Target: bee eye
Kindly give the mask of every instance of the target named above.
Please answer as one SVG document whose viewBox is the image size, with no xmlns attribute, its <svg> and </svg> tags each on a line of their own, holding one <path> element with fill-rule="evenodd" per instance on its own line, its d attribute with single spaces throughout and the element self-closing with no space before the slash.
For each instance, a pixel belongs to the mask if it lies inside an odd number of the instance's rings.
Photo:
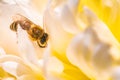
<svg viewBox="0 0 120 80">
<path fill-rule="evenodd" d="M 41 38 L 40 42 L 41 42 L 43 45 L 45 41 L 46 42 L 48 39 L 48 34 L 46 33 L 45 32 Z"/>
</svg>

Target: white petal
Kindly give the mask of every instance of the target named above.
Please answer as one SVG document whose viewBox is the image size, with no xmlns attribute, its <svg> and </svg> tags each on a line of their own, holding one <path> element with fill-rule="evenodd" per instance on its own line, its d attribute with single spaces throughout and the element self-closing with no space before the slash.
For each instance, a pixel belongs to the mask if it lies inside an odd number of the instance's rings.
<svg viewBox="0 0 120 80">
<path fill-rule="evenodd" d="M 53 48 L 57 51 L 61 52 L 62 53 L 61 51 L 64 51 L 65 52 L 66 47 L 72 37 L 72 35 L 63 30 L 65 29 L 62 28 L 62 24 L 60 23 L 59 22 L 55 17 L 53 13 L 50 12 L 52 11 L 47 10 L 44 15 L 44 22 L 46 29 L 46 30 L 48 33 L 50 37 L 49 38 L 50 44 L 52 44 L 52 48 Z M 63 38 L 64 36 L 64 40 Z"/>
<path fill-rule="evenodd" d="M 66 5 L 61 8 L 58 7 L 59 13 L 55 13 L 57 14 L 56 17 L 56 19 L 58 19 L 62 25 L 63 29 L 68 32 L 75 34 L 79 32 L 79 29 L 77 23 L 76 25 L 76 21 L 75 17 L 70 11 L 67 5 Z M 57 16 L 58 14 L 59 16 Z"/>
<path fill-rule="evenodd" d="M 2 55 L 4 56 L 0 56 L 0 63 L 3 63 L 7 61 L 11 61 L 16 62 L 21 64 L 26 65 L 22 60 L 22 59 L 16 56 L 12 55 Z"/>
<path fill-rule="evenodd" d="M 39 59 L 41 60 L 38 60 L 38 64 L 43 67 L 43 63 L 44 65 L 43 61 L 44 63 L 43 59 Z"/>
<path fill-rule="evenodd" d="M 45 75 L 46 79 L 47 80 L 61 80 L 55 75 L 57 74 L 61 74 L 63 72 L 64 68 L 64 67 L 61 61 L 59 60 L 55 57 L 52 56 L 48 58 L 48 61 L 46 65 L 46 77 Z"/>
<path fill-rule="evenodd" d="M 1 56 L 6 54 L 3 48 L 0 47 L 0 56 Z"/>
<path fill-rule="evenodd" d="M 2 63 L 2 68 L 7 72 L 15 76 L 16 78 L 17 76 L 17 71 L 16 73 L 17 69 L 18 63 L 7 61 L 9 62 L 6 62 Z"/>
<path fill-rule="evenodd" d="M 15 78 L 17 78 L 22 75 L 31 74 L 33 73 L 30 71 L 35 70 L 36 70 L 36 67 L 32 66 L 28 66 L 30 65 L 28 64 L 27 63 L 22 61 L 19 57 L 10 55 L 5 55 L 7 56 L 1 56 L 0 59 L 0 63 L 2 68 L 7 72 L 15 76 L 17 77 Z M 38 69 L 37 71 L 39 71 Z"/>
<path fill-rule="evenodd" d="M 98 19 L 96 15 L 86 6 L 84 6 L 83 9 L 84 9 L 84 13 L 87 18 L 88 22 L 88 26 L 87 27 L 93 26 L 94 23 L 95 25 L 95 21 L 96 23 Z"/>
<path fill-rule="evenodd" d="M 68 0 L 68 6 L 73 14 L 74 12 L 75 14 L 77 7 L 78 9 L 78 7 L 80 0 Z"/>
<path fill-rule="evenodd" d="M 50 55 L 50 47 L 48 46 L 44 54 L 44 56 L 43 60 L 41 60 L 43 59 L 39 60 L 39 65 L 40 63 L 43 67 L 44 74 L 46 78 L 50 78 L 50 75 L 52 79 L 53 74 L 51 73 L 55 73 L 59 74 L 63 72 L 64 68 L 64 67 L 61 61 L 55 57 Z"/>
<path fill-rule="evenodd" d="M 19 25 L 18 28 L 17 32 L 18 38 L 18 47 L 20 52 L 20 56 L 21 55 L 24 60 L 25 58 L 25 60 L 35 64 L 37 64 L 36 61 L 37 63 L 38 58 L 36 54 L 35 55 L 35 51 L 34 47 L 32 43 L 28 37 L 27 31 L 26 33 L 23 29 L 22 31 L 22 29 Z"/>
<path fill-rule="evenodd" d="M 63 72 L 64 68 L 64 67 L 61 61 L 55 57 L 50 57 L 48 61 L 47 68 L 48 72 L 49 72 L 53 73 L 51 72 L 55 73 L 59 73 L 59 74 Z"/>
<path fill-rule="evenodd" d="M 73 14 L 70 10 L 69 5 L 68 7 L 67 3 L 64 2 L 64 5 L 61 0 L 61 4 L 60 4 L 54 7 L 56 8 L 53 8 L 53 12 L 51 9 L 51 13 L 54 14 L 54 18 L 59 21 L 60 24 L 62 24 L 61 27 L 64 27 L 62 28 L 66 31 L 74 34 L 79 32 L 79 29 L 77 25 L 75 16 Z"/>
<path fill-rule="evenodd" d="M 114 67 L 112 70 L 111 79 L 114 80 L 120 80 L 120 66 L 116 66 L 118 67 Z"/>
<path fill-rule="evenodd" d="M 43 62 L 43 69 L 45 77 L 47 77 L 48 73 L 47 75 L 47 69 L 49 60 L 50 54 L 51 56 L 50 51 L 50 45 L 48 45 L 48 46 L 45 52 L 44 51 Z"/>
<path fill-rule="evenodd" d="M 14 33 L 11 29 L 10 31 L 10 25 L 12 22 L 12 16 L 16 14 L 17 13 L 23 14 L 24 13 L 19 7 L 15 5 L 1 4 L 0 5 L 0 12 L 1 10 L 0 17 L 0 23 L 1 21 L 0 26 L 1 24 L 0 29 L 0 34 L 1 32 L 0 37 L 0 46 L 5 49 L 6 53 L 18 55 L 18 52 L 16 40 L 17 39 L 16 36 L 15 31 Z"/>
<path fill-rule="evenodd" d="M 37 12 L 34 8 L 32 4 L 31 2 L 30 4 L 30 0 L 23 0 L 25 1 L 18 0 L 14 0 L 21 9 L 25 12 L 27 17 L 29 17 L 30 20 L 37 24 L 41 25 L 42 26 L 43 25 L 42 22 L 43 24 L 42 19 L 42 15 Z M 33 0 L 33 2 L 34 2 L 34 1 Z"/>
</svg>

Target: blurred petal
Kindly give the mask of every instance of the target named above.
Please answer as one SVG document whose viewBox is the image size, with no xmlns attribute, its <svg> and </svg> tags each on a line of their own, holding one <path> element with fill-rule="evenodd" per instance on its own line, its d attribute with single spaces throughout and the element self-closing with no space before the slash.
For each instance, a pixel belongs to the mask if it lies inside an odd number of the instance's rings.
<svg viewBox="0 0 120 80">
<path fill-rule="evenodd" d="M 87 48 L 85 48 L 85 43 L 83 46 L 82 42 L 83 43 L 82 41 L 84 41 L 83 37 L 84 39 L 84 35 L 82 34 L 80 34 L 74 38 L 72 42 L 69 46 L 67 52 L 67 56 L 70 62 L 75 65 L 79 67 L 86 75 L 92 79 L 92 78 L 96 76 L 94 76 L 95 73 L 90 69 L 88 65 L 84 59 L 85 54 L 86 55 L 86 59 L 90 59 L 89 58 L 90 54 L 90 51 L 89 54 Z M 91 45 L 92 47 L 92 44 Z M 88 58 L 87 57 L 88 55 Z"/>
<path fill-rule="evenodd" d="M 41 0 L 31 0 L 31 3 L 33 3 L 34 10 L 35 8 L 37 12 L 38 10 L 39 14 L 42 14 L 43 16 L 44 11 L 46 8 L 48 1 L 49 0 L 43 0 L 45 1 Z"/>
<path fill-rule="evenodd" d="M 115 67 L 112 69 L 111 80 L 120 80 L 120 75 L 119 77 L 120 73 L 120 66 L 116 66 L 118 67 Z"/>
<path fill-rule="evenodd" d="M 119 54 L 120 53 L 119 49 L 116 47 L 115 46 L 115 45 L 119 45 L 117 41 L 113 36 L 109 30 L 108 30 L 106 26 L 102 25 L 104 23 L 96 23 L 96 25 L 94 25 L 88 28 L 83 32 L 77 35 L 72 41 L 68 48 L 67 52 L 67 56 L 71 63 L 79 67 L 87 76 L 91 78 L 93 77 L 99 79 L 108 79 L 109 74 L 110 75 L 108 70 L 110 69 L 115 61 L 112 57 L 114 57 L 112 56 L 110 50 L 115 47 Z M 102 75 L 103 77 L 101 78 L 98 76 Z M 107 35 L 107 38 L 104 36 Z"/>
<path fill-rule="evenodd" d="M 78 11 L 77 10 L 80 0 L 68 0 L 68 6 L 72 13 L 74 14 Z"/>
<path fill-rule="evenodd" d="M 119 33 L 120 27 L 119 29 L 120 23 L 119 24 L 120 18 L 120 9 L 119 11 L 120 7 L 120 3 L 119 0 L 90 0 L 92 1 L 84 0 L 80 0 L 79 11 L 78 9 L 79 13 L 81 10 L 81 6 L 84 7 L 82 6 L 86 6 L 90 8 L 90 10 L 92 10 L 105 24 L 106 22 L 106 24 L 110 29 L 114 35 L 117 39 L 119 41 L 120 41 L 119 34 L 120 36 L 120 31 Z"/>
<path fill-rule="evenodd" d="M 52 4 L 51 4 L 50 8 L 49 8 L 51 12 L 54 16 L 54 17 L 58 22 L 59 20 L 59 23 L 61 24 L 61 28 L 62 26 L 64 30 L 70 33 L 73 33 L 74 34 L 79 32 L 79 28 L 77 26 L 75 15 L 71 12 L 69 7 L 67 3 L 68 2 L 62 1 L 56 1 L 52 3 L 54 3 L 56 2 L 56 4 Z M 69 0 L 68 4 L 70 2 Z"/>
<path fill-rule="evenodd" d="M 21 76 L 16 80 L 37 80 L 31 75 L 23 75 Z"/>
<path fill-rule="evenodd" d="M 1 56 L 6 54 L 3 48 L 0 47 L 0 56 Z"/>
<path fill-rule="evenodd" d="M 63 72 L 64 68 L 64 67 L 61 61 L 59 60 L 55 57 L 50 57 L 48 61 L 47 67 L 47 71 L 51 73 L 59 73 L 59 74 Z"/>
<path fill-rule="evenodd" d="M 15 79 L 11 77 L 6 77 L 8 78 L 4 78 L 1 80 L 15 80 Z"/>
<path fill-rule="evenodd" d="M 15 2 L 10 0 L 1 0 L 2 3 L 11 4 L 15 4 Z"/>
</svg>

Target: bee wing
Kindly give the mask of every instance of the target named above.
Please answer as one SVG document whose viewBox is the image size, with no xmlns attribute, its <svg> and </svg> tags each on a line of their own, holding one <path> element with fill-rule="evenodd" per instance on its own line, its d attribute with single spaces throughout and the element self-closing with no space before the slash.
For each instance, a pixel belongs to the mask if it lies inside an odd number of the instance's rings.
<svg viewBox="0 0 120 80">
<path fill-rule="evenodd" d="M 37 12 L 37 10 L 36 10 L 31 6 L 33 6 L 31 2 L 30 4 L 30 1 L 26 0 L 28 1 L 24 0 L 14 0 L 16 4 L 17 5 L 23 10 L 31 21 L 32 21 L 36 24 L 44 26 L 43 25 L 42 22 L 43 24 L 43 19 L 42 15 Z"/>
</svg>

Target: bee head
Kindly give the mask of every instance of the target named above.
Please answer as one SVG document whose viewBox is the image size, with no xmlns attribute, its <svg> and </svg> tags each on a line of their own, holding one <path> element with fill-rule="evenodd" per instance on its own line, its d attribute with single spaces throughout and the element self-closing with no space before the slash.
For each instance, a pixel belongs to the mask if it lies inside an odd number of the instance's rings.
<svg viewBox="0 0 120 80">
<path fill-rule="evenodd" d="M 48 36 L 48 34 L 47 33 L 43 33 L 43 35 L 37 42 L 40 47 L 43 48 L 47 46 Z"/>
</svg>

